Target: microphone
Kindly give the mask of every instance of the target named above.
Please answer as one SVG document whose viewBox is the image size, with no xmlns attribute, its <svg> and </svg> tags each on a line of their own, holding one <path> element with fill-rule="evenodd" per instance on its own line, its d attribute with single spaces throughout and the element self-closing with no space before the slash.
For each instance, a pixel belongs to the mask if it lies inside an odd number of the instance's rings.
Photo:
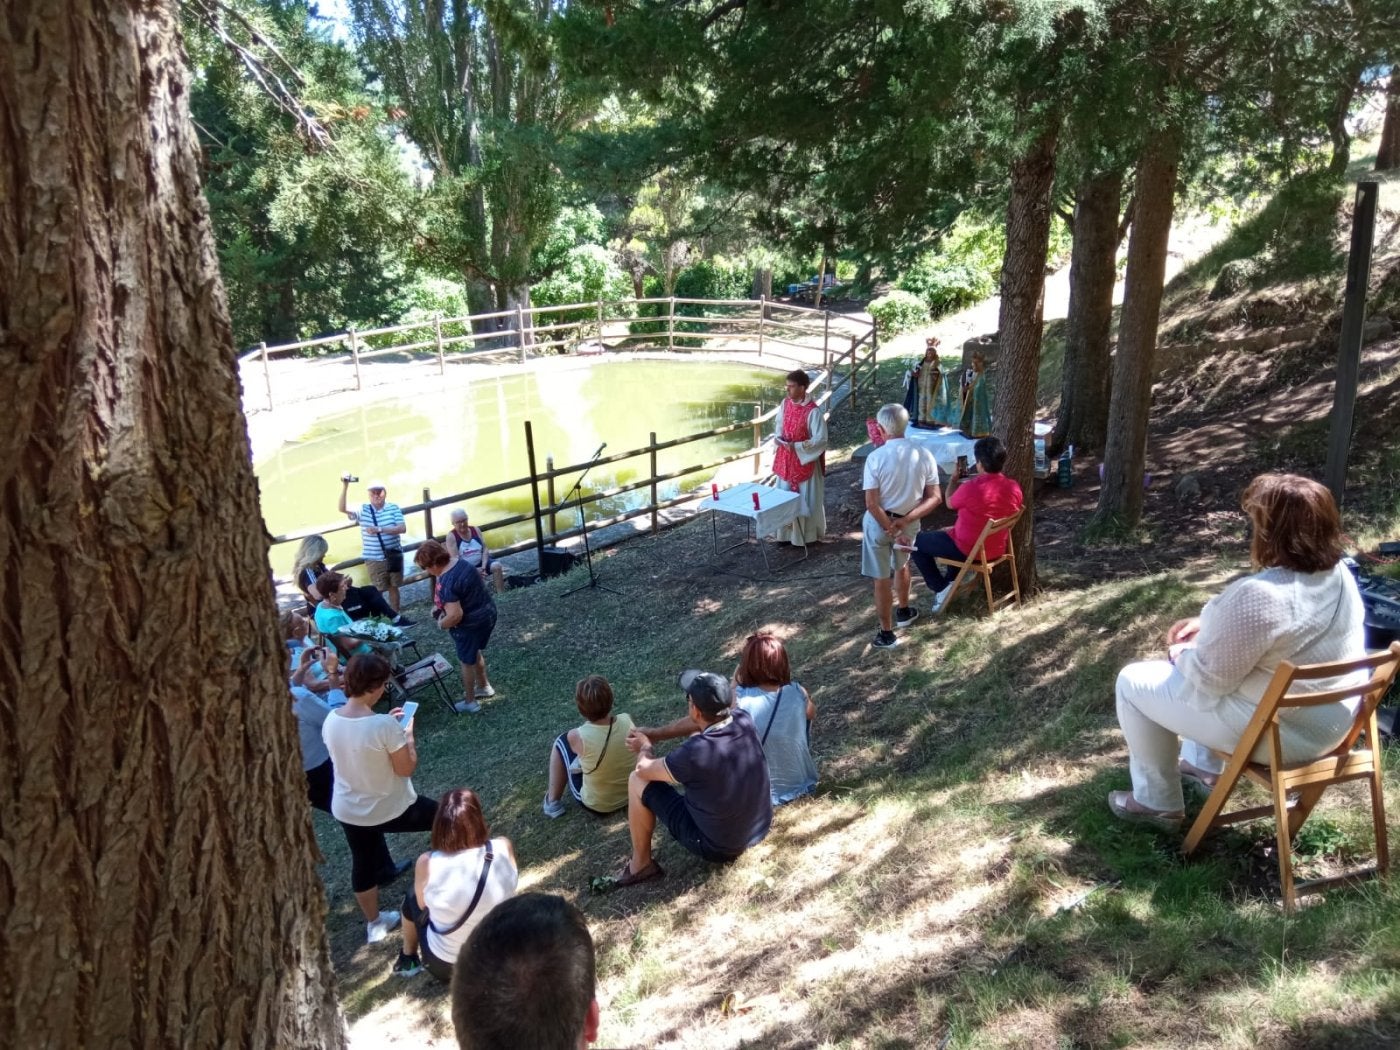
<svg viewBox="0 0 1400 1050">
<path fill-rule="evenodd" d="M 607 447 L 607 443 L 605 442 L 600 444 L 600 445 L 592 458 L 597 459 Z"/>
</svg>

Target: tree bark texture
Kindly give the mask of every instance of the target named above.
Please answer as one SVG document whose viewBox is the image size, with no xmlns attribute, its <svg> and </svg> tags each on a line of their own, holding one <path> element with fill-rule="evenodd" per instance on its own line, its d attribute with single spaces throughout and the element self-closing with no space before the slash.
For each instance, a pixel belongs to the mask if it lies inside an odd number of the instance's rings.
<svg viewBox="0 0 1400 1050">
<path fill-rule="evenodd" d="M 1366 65 L 1364 57 L 1359 57 L 1345 72 L 1344 80 L 1338 88 L 1327 122 L 1332 151 L 1328 169 L 1329 173 L 1339 176 L 1345 174 L 1350 162 L 1351 135 L 1345 123 Z"/>
<path fill-rule="evenodd" d="M 1124 299 L 1113 366 L 1107 442 L 1104 457 L 1104 479 L 1095 521 L 1135 527 L 1140 520 L 1144 497 L 1144 478 L 1153 368 L 1180 154 L 1180 132 L 1171 129 L 1151 137 L 1140 158 L 1135 183 L 1135 209 L 1129 242 Z"/>
<path fill-rule="evenodd" d="M 994 428 L 1009 452 L 1004 472 L 1021 484 L 1025 497 L 1025 512 L 1013 532 L 1021 590 L 1028 594 L 1034 591 L 1036 577 L 1033 520 L 1034 425 L 1038 368 L 1043 335 L 1043 294 L 1052 212 L 1052 195 L 1058 137 L 1058 121 L 1039 135 L 1011 167 L 1006 229 L 1007 241 L 1000 288 L 999 337 L 994 407 Z"/>
<path fill-rule="evenodd" d="M 240 404 L 230 325 L 198 172 L 175 10 L 156 0 L 12 0 L 0 18 L 0 365 L 5 426 L 0 432 L 0 563 L 0 1026 L 6 1045 L 26 1048 L 339 1047 L 344 1040 L 326 939 L 324 903 L 269 581 L 267 548 Z"/>
<path fill-rule="evenodd" d="M 1381 135 L 1376 158 L 1375 171 L 1385 171 L 1400 169 L 1400 64 L 1391 68 L 1386 97 L 1386 106 Z"/>
<path fill-rule="evenodd" d="M 1086 177 L 1077 189 L 1075 209 L 1061 398 L 1056 428 L 1049 445 L 1053 457 L 1068 444 L 1083 452 L 1100 452 L 1106 439 L 1110 387 L 1111 349 L 1110 342 L 1122 184 L 1120 171 Z"/>
</svg>

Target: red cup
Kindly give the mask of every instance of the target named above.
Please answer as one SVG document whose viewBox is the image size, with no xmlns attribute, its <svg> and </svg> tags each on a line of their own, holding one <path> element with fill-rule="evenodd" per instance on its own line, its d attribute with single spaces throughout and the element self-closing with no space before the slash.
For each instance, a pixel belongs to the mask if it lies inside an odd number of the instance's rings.
<svg viewBox="0 0 1400 1050">
<path fill-rule="evenodd" d="M 719 492 L 717 484 L 712 484 L 711 486 L 712 498 L 717 501 L 719 498 Z"/>
<path fill-rule="evenodd" d="M 754 508 L 756 511 L 760 510 L 760 501 L 759 494 L 756 492 L 751 493 Z"/>
</svg>

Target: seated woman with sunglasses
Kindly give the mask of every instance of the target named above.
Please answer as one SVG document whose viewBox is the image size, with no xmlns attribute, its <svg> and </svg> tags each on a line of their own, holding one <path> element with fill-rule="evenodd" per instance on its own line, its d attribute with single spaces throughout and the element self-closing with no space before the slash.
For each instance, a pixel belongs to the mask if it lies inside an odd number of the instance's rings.
<svg viewBox="0 0 1400 1050">
<path fill-rule="evenodd" d="M 625 741 L 634 724 L 628 714 L 613 715 L 614 695 L 609 682 L 602 675 L 590 675 L 577 682 L 575 700 L 578 711 L 586 720 L 584 724 L 556 737 L 549 760 L 549 787 L 543 803 L 543 812 L 552 819 L 561 816 L 566 808 L 563 796 L 566 787 L 584 809 L 601 814 L 610 813 L 625 807 L 628 801 L 628 778 L 636 763 L 637 755 L 627 748 Z"/>
</svg>

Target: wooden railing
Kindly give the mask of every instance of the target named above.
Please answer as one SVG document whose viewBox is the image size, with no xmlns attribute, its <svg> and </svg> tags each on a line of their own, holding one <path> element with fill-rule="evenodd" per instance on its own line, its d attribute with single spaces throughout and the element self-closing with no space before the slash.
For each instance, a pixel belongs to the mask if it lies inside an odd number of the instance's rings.
<svg viewBox="0 0 1400 1050">
<path fill-rule="evenodd" d="M 311 350 L 349 363 L 351 371 L 340 390 L 364 390 L 362 363 L 395 354 L 435 362 L 441 375 L 450 361 L 513 353 L 521 363 L 530 355 L 549 351 L 568 353 L 595 343 L 596 349 L 630 349 L 703 350 L 723 341 L 726 350 L 764 355 L 766 350 L 784 348 L 828 371 L 842 359 L 851 359 L 855 349 L 868 343 L 871 351 L 855 367 L 857 371 L 874 353 L 877 338 L 871 322 L 808 307 L 759 299 L 753 300 L 706 300 L 672 297 L 579 303 L 442 318 L 367 330 L 357 329 L 274 346 L 264 343 L 239 358 L 240 365 L 261 369 L 265 396 L 262 405 L 246 404 L 246 410 L 272 409 L 291 398 L 277 396 L 272 361 L 305 356 Z M 318 376 L 317 394 L 332 393 L 323 374 Z"/>
<path fill-rule="evenodd" d="M 529 487 L 532 510 L 474 524 L 485 534 L 530 521 L 535 524 L 535 538 L 497 547 L 489 545 L 493 559 L 536 548 L 538 566 L 543 569 L 543 550 L 560 542 L 647 515 L 652 533 L 661 530 L 660 511 L 698 499 L 694 491 L 661 500 L 659 490 L 662 484 L 743 460 L 752 460 L 751 477 L 760 478 L 764 441 L 763 428 L 776 416 L 776 407 L 751 419 L 660 442 L 653 431 L 647 445 L 590 461 L 555 467 L 550 456 L 543 471 L 538 469 L 531 422 L 524 422 L 524 435 L 531 472 L 526 476 L 438 498 L 425 486 L 422 501 L 402 508 L 406 519 L 420 514 L 423 537 L 442 537 L 435 527 L 433 513 L 438 508 Z M 640 480 L 595 491 L 586 491 L 572 499 L 558 500 L 556 482 L 563 477 L 573 479 L 587 469 L 633 460 L 646 456 L 647 474 Z M 658 453 L 742 430 L 751 430 L 752 447 L 662 473 L 658 470 Z M 621 513 L 559 529 L 557 517 L 565 512 L 576 513 L 580 507 L 642 489 L 648 490 L 648 502 Z M 307 536 L 358 529 L 354 524 L 342 522 L 294 531 L 271 539 L 274 546 L 299 542 Z M 833 395 L 832 374 L 824 371 L 815 378 L 809 389 L 816 393 L 819 409 L 827 411 Z M 362 559 L 357 557 L 337 563 L 336 569 L 362 564 Z M 410 552 L 422 541 L 404 544 Z M 849 401 L 854 387 L 844 388 Z M 873 347 L 864 360 L 873 359 Z M 851 350 L 841 357 L 851 359 Z M 414 575 L 407 582 L 422 578 Z"/>
<path fill-rule="evenodd" d="M 492 336 L 452 334 L 452 330 L 482 319 L 533 316 L 585 308 L 582 304 L 428 321 L 434 338 L 364 350 L 365 341 L 416 331 L 424 325 L 403 325 L 260 348 L 239 360 L 263 363 L 269 408 L 274 404 L 269 359 L 342 341 L 354 367 L 355 389 L 362 389 L 360 362 L 380 355 L 432 351 L 443 370 L 448 347 L 513 336 L 522 361 L 528 348 L 573 346 L 621 321 L 665 322 L 666 347 L 676 349 L 678 340 L 748 339 L 760 357 L 769 343 L 801 348 L 812 360 L 820 350 L 822 370 L 809 387 L 825 412 L 836 396 L 858 414 L 858 392 L 875 381 L 879 339 L 872 323 L 839 318 L 858 330 L 833 329 L 831 312 L 759 300 L 701 300 L 674 298 L 624 301 L 627 306 L 666 304 L 666 314 L 648 317 L 608 318 L 604 303 L 597 304 L 593 318 L 560 324 L 525 326 L 527 335 L 572 328 L 573 335 L 527 342 L 519 328 Z M 425 486 L 422 501 L 402 508 L 406 517 L 422 514 L 422 535 L 440 538 L 433 521 L 434 509 L 528 487 L 532 510 L 474 524 L 485 534 L 533 521 L 535 538 L 490 548 L 496 558 L 535 548 L 541 570 L 546 546 L 647 515 L 651 532 L 660 531 L 660 511 L 697 499 L 693 492 L 661 500 L 660 485 L 751 458 L 753 478 L 762 475 L 763 426 L 774 418 L 777 408 L 761 413 L 755 408 L 753 419 L 661 441 L 653 431 L 647 445 L 588 462 L 556 467 L 551 456 L 539 471 L 531 422 L 524 422 L 524 437 L 530 469 L 529 475 L 438 498 Z M 592 468 L 633 460 L 646 456 L 647 470 L 643 479 L 559 501 L 556 482 Z M 719 458 L 660 473 L 658 453 L 746 429 L 751 430 L 752 446 Z M 560 514 L 644 488 L 648 493 L 648 503 L 609 517 L 559 529 Z M 306 536 L 352 530 L 358 526 L 342 522 L 297 530 L 271 539 L 274 546 L 300 542 Z M 629 333 L 611 347 L 658 345 L 660 333 Z M 742 311 L 715 317 L 677 313 L 677 305 Z M 791 311 L 810 324 L 781 321 L 768 316 L 774 311 Z M 731 325 L 727 332 L 680 328 L 676 324 Z M 337 569 L 363 563 L 358 556 L 338 563 Z M 498 346 L 469 352 L 472 356 L 500 352 Z M 794 335 L 806 336 L 806 344 L 789 338 Z"/>
</svg>

